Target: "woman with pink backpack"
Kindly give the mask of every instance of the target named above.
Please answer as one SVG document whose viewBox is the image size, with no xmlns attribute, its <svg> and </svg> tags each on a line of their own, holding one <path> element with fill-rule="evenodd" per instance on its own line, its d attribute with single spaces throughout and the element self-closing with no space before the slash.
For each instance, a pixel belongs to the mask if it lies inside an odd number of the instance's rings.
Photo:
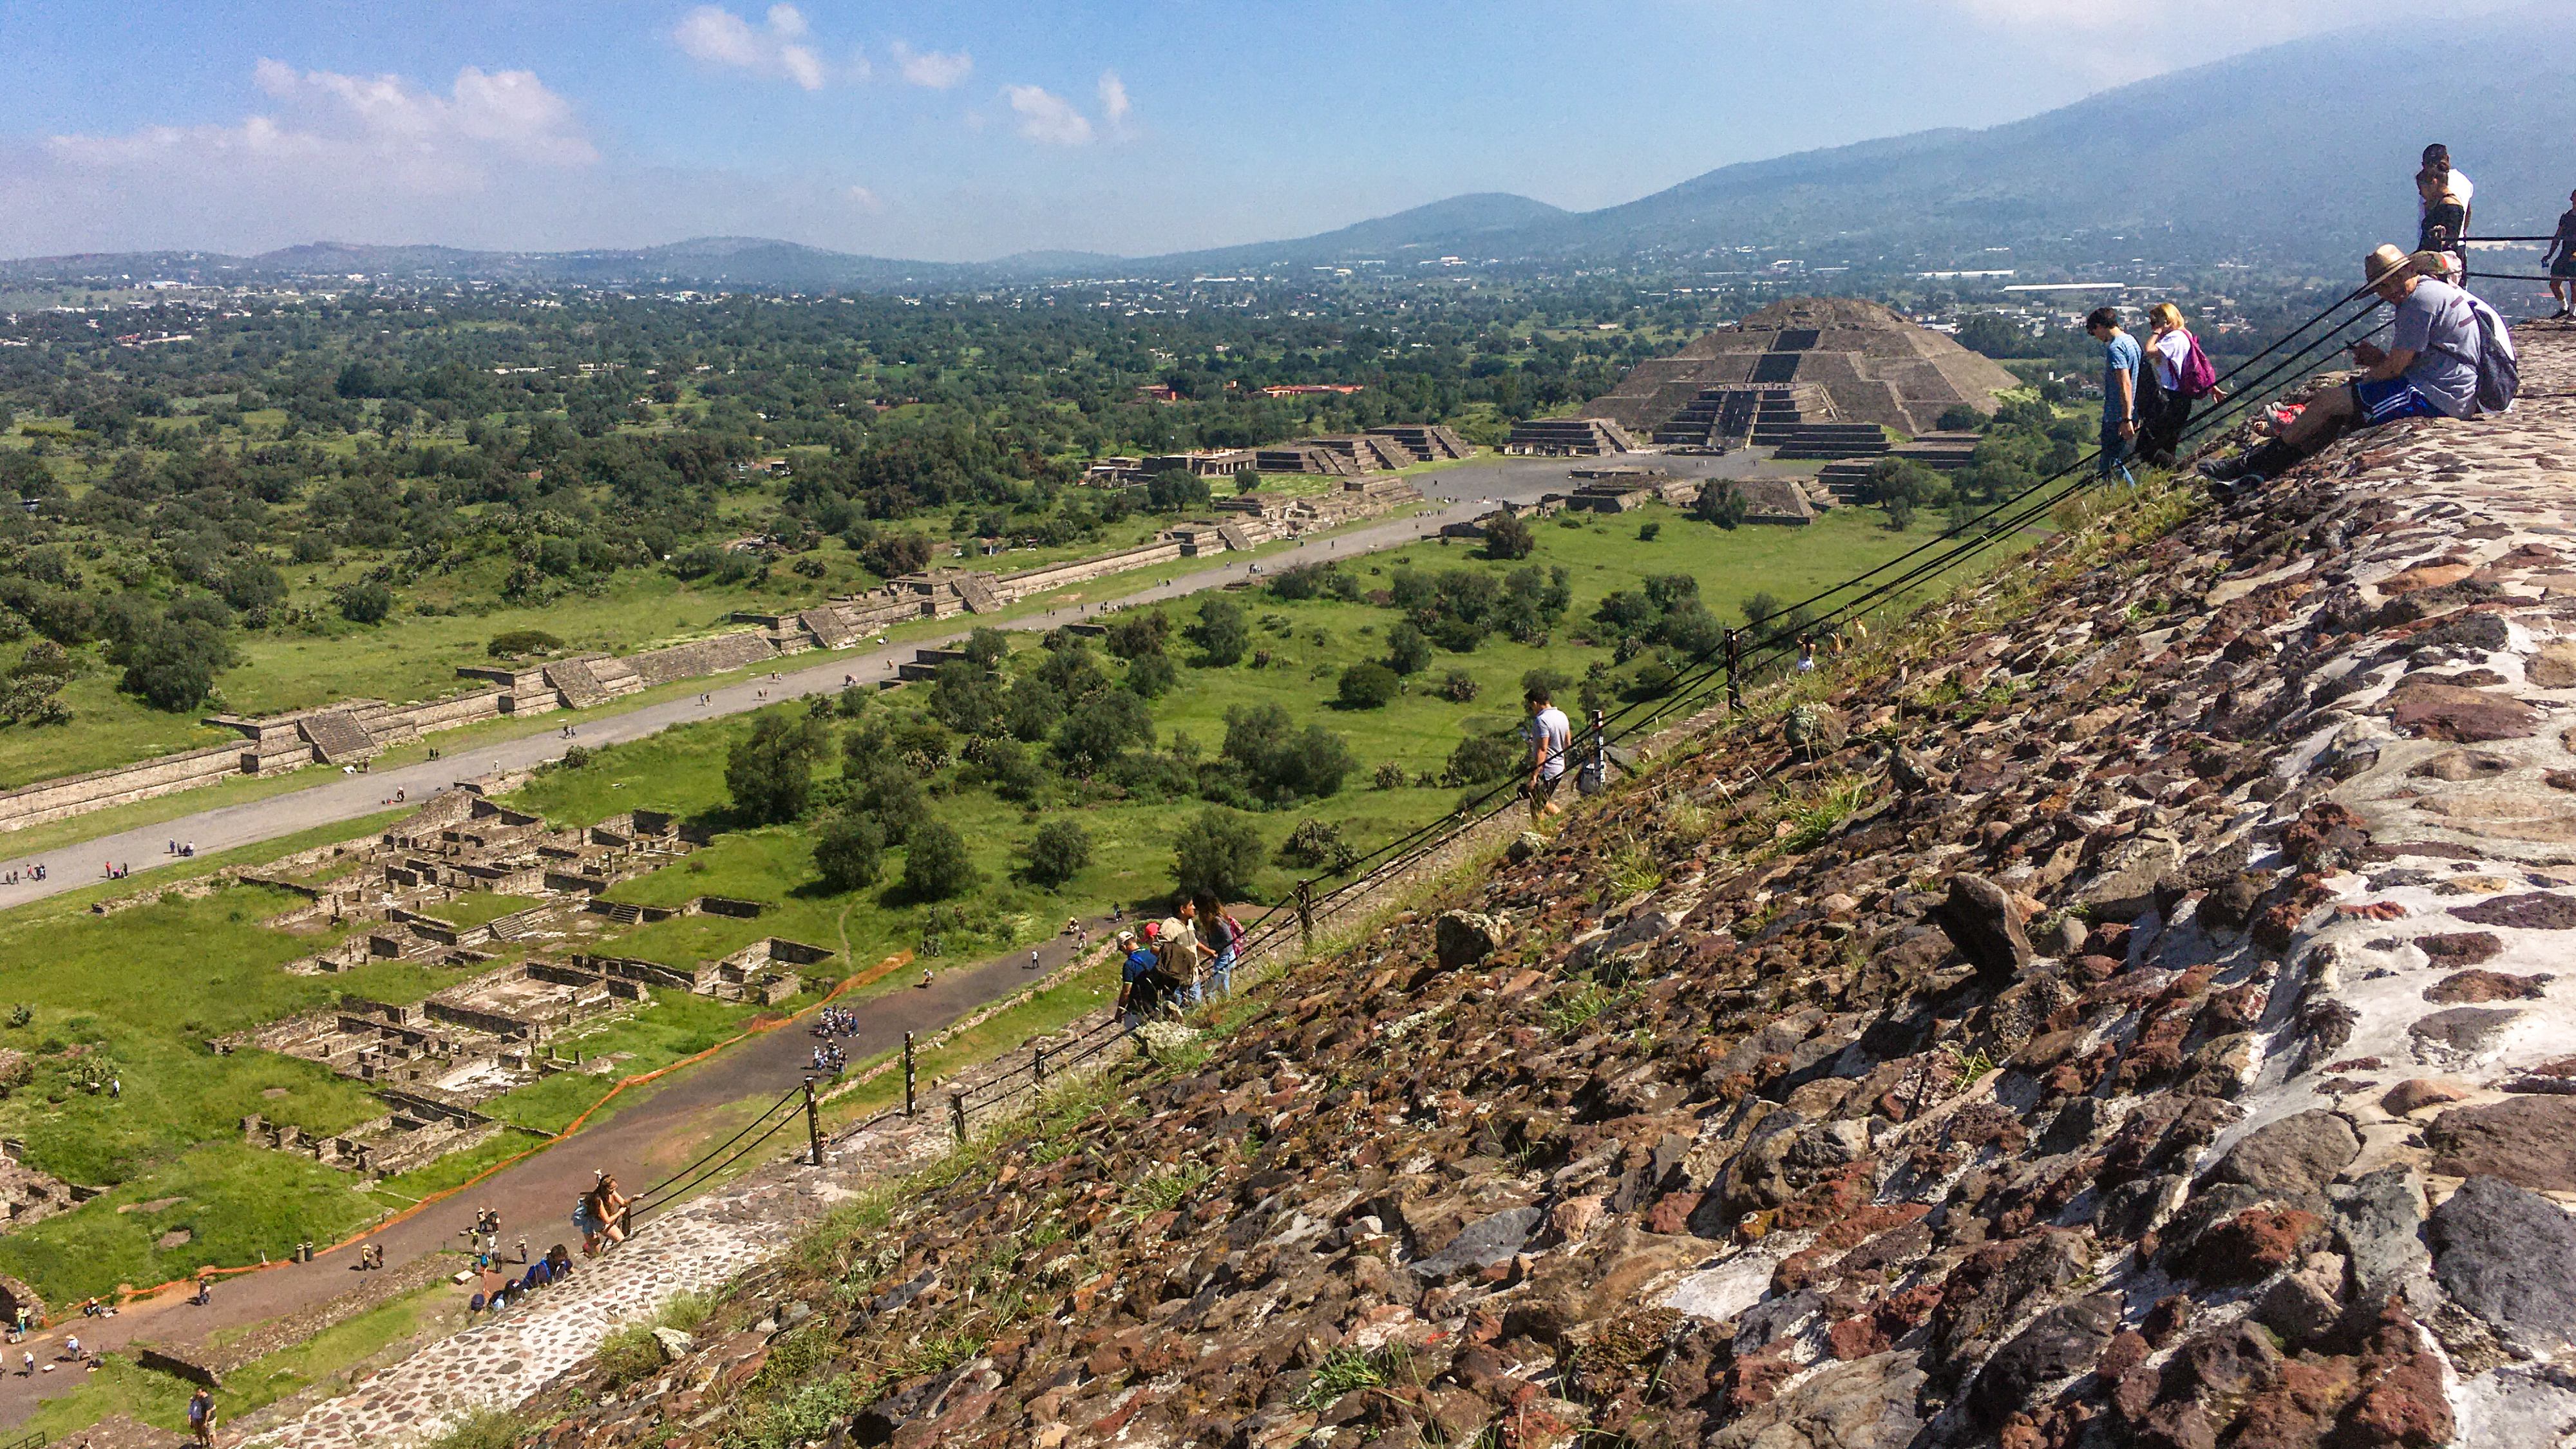
<svg viewBox="0 0 2576 1449">
<path fill-rule="evenodd" d="M 2172 302 L 2158 303 L 2148 311 L 2152 329 L 2146 352 L 2156 386 L 2152 403 L 2141 409 L 2138 455 L 2152 466 L 2171 467 L 2181 446 L 2182 434 L 2198 401 L 2223 399 L 2226 395 L 2217 385 L 2216 369 L 2197 338 L 2187 329 L 2183 315 Z"/>
</svg>

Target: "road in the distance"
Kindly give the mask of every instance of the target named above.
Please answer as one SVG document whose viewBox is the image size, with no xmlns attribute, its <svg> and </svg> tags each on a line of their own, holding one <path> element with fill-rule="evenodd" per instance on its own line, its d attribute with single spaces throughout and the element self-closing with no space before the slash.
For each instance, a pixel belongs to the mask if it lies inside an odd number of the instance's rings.
<svg viewBox="0 0 2576 1449">
<path fill-rule="evenodd" d="M 956 630 L 803 667 L 782 661 L 775 681 L 763 676 L 712 689 L 705 705 L 695 694 L 621 710 L 565 711 L 544 717 L 571 725 L 571 739 L 554 730 L 476 745 L 452 747 L 438 760 L 360 774 L 329 774 L 310 787 L 118 832 L 31 856 L 0 860 L 0 879 L 17 870 L 20 884 L 0 886 L 0 910 L 99 882 L 109 861 L 140 875 L 182 861 L 165 850 L 170 841 L 189 843 L 203 855 L 259 843 L 389 809 L 398 788 L 413 806 L 460 780 L 524 770 L 557 758 L 571 745 L 594 747 L 651 736 L 673 726 L 761 708 L 782 698 L 842 689 L 845 678 L 880 683 L 919 649 L 954 642 L 980 624 L 1010 630 L 1046 630 L 1087 617 L 1087 608 L 1071 607 L 994 621 L 964 618 Z M 1270 569 L 1397 548 L 1486 511 L 1495 499 L 1527 504 L 1543 493 L 1570 489 L 1566 460 L 1492 459 L 1421 474 L 1410 481 L 1444 507 L 1432 513 L 1370 524 L 1269 557 Z M 1247 560 L 1195 567 L 1120 599 L 1120 605 L 1178 598 L 1247 578 Z M 1653 466 L 1688 476 L 1746 476 L 1757 464 L 1756 454 L 1741 451 L 1723 456 L 1593 460 L 1614 465 Z M 48 879 L 32 881 L 29 866 L 46 863 Z"/>
</svg>

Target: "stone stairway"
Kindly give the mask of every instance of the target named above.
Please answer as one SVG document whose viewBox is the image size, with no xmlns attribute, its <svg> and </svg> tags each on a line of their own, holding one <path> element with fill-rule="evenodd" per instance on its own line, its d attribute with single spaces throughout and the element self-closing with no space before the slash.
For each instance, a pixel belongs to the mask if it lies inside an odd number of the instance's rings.
<svg viewBox="0 0 2576 1449">
<path fill-rule="evenodd" d="M 606 702 L 610 696 L 590 667 L 591 660 L 575 659 L 547 665 L 543 672 L 547 683 L 555 688 L 565 707 L 578 709 L 592 707 Z"/>
<path fill-rule="evenodd" d="M 331 709 L 314 712 L 298 721 L 298 729 L 324 763 L 345 764 L 367 759 L 379 753 L 380 746 L 347 710 Z"/>
</svg>

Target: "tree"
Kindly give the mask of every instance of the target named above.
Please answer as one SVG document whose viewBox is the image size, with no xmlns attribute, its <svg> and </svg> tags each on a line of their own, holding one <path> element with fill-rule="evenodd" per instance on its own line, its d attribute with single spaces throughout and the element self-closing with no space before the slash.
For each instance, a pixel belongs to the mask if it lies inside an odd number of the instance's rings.
<svg viewBox="0 0 2576 1449">
<path fill-rule="evenodd" d="M 1910 498 L 1900 495 L 1886 497 L 1882 505 L 1888 519 L 1888 527 L 1893 531 L 1902 531 L 1909 527 L 1915 515 L 1915 505 Z"/>
<path fill-rule="evenodd" d="M 487 655 L 495 659 L 514 658 L 532 654 L 543 654 L 563 648 L 563 640 L 543 630 L 528 628 L 506 631 L 493 637 L 487 644 Z"/>
<path fill-rule="evenodd" d="M 1186 632 L 1189 640 L 1203 651 L 1202 665 L 1216 667 L 1230 666 L 1240 660 L 1250 644 L 1251 633 L 1246 611 L 1239 602 L 1220 594 L 1211 594 L 1201 601 L 1197 622 Z"/>
<path fill-rule="evenodd" d="M 1134 746 L 1152 743 L 1154 731 L 1150 712 L 1142 698 L 1126 690 L 1109 690 L 1090 696 L 1068 710 L 1055 733 L 1052 749 L 1068 771 L 1082 776 L 1094 773 Z"/>
<path fill-rule="evenodd" d="M 1535 549 L 1536 537 L 1526 521 L 1514 513 L 1502 512 L 1486 518 L 1484 552 L 1487 558 L 1497 560 L 1518 560 L 1528 557 Z"/>
<path fill-rule="evenodd" d="M 860 564 L 881 577 L 889 579 L 920 571 L 927 567 L 932 557 L 932 545 L 926 536 L 916 532 L 884 531 L 867 540 L 858 550 Z"/>
<path fill-rule="evenodd" d="M 1133 659 L 1142 655 L 1164 652 L 1172 630 L 1169 616 L 1160 609 L 1123 614 L 1106 629 L 1105 641 L 1109 654 L 1122 659 Z"/>
<path fill-rule="evenodd" d="M 1092 860 L 1092 843 L 1088 833 L 1078 823 L 1068 820 L 1056 820 L 1044 823 L 1021 849 L 1021 875 L 1032 883 L 1046 889 L 1056 889 L 1073 880 Z"/>
<path fill-rule="evenodd" d="M 1145 699 L 1159 698 L 1177 684 L 1177 671 L 1167 654 L 1155 652 L 1135 656 L 1129 660 L 1124 681 L 1128 689 Z"/>
<path fill-rule="evenodd" d="M 942 722 L 960 733 L 974 737 L 1000 732 L 1006 712 L 1006 694 L 994 674 L 970 659 L 955 659 L 940 664 L 934 673 L 929 696 L 929 708 Z"/>
<path fill-rule="evenodd" d="M 1283 705 L 1268 703 L 1247 707 L 1231 707 L 1226 713 L 1226 735 L 1220 754 L 1239 769 L 1248 793 L 1275 806 L 1335 794 L 1356 763 L 1344 738 L 1315 724 L 1299 727 Z"/>
<path fill-rule="evenodd" d="M 1398 675 L 1415 675 L 1428 667 L 1432 657 L 1432 646 L 1422 632 L 1409 623 L 1399 623 L 1388 632 L 1386 665 Z"/>
<path fill-rule="evenodd" d="M 1250 818 L 1233 811 L 1211 807 L 1185 825 L 1175 840 L 1175 892 L 1188 896 L 1211 895 L 1221 900 L 1241 900 L 1254 894 L 1267 854 L 1259 831 Z"/>
<path fill-rule="evenodd" d="M 127 648 L 123 688 L 157 708 L 174 712 L 194 709 L 205 699 L 217 674 L 234 663 L 234 653 L 219 631 L 202 620 L 166 618 L 145 627 Z"/>
<path fill-rule="evenodd" d="M 1937 419 L 1936 428 L 1942 431 L 1980 431 L 1988 421 L 1987 415 L 1969 404 L 1957 403 L 1947 407 Z"/>
<path fill-rule="evenodd" d="M 1748 507 L 1739 488 L 1730 479 L 1705 481 L 1695 495 L 1692 510 L 1692 518 L 1729 530 L 1739 527 L 1747 517 Z"/>
<path fill-rule="evenodd" d="M 1348 666 L 1340 676 L 1336 702 L 1344 709 L 1371 709 L 1383 707 L 1396 697 L 1401 683 L 1394 671 L 1376 662 L 1364 662 Z"/>
<path fill-rule="evenodd" d="M 1043 767 L 1027 748 L 1017 740 L 1005 737 L 980 741 L 976 750 L 976 766 L 1000 798 L 1021 802 L 1033 800 L 1046 781 Z"/>
<path fill-rule="evenodd" d="M 335 602 L 340 613 L 349 621 L 365 625 L 377 624 L 387 617 L 393 608 L 394 598 L 390 590 L 381 582 L 363 581 L 341 587 L 335 594 Z"/>
<path fill-rule="evenodd" d="M 1637 537 L 1640 542 L 1651 542 L 1658 538 L 1660 531 L 1660 522 L 1650 521 L 1640 525 Z"/>
<path fill-rule="evenodd" d="M 821 884 L 832 893 L 846 893 L 871 885 L 882 875 L 882 854 L 887 844 L 884 828 L 875 816 L 846 808 L 828 818 L 817 833 L 813 856 Z"/>
<path fill-rule="evenodd" d="M 878 822 L 886 845 L 903 844 L 919 824 L 928 818 L 928 807 L 918 780 L 895 761 L 861 753 L 859 735 L 855 733 L 845 743 L 844 779 L 851 783 L 846 802 L 852 810 L 868 814 Z"/>
<path fill-rule="evenodd" d="M 907 845 L 902 884 L 907 895 L 918 901 L 946 900 L 972 889 L 980 878 L 963 838 L 954 827 L 934 816 L 923 821 L 913 832 Z"/>
<path fill-rule="evenodd" d="M 1449 670 L 1442 679 L 1438 691 L 1443 699 L 1462 704 L 1470 702 L 1480 693 L 1480 685 L 1473 675 L 1464 670 Z"/>
<path fill-rule="evenodd" d="M 978 626 L 972 630 L 963 647 L 967 659 L 979 668 L 989 671 L 998 669 L 1009 653 L 1009 638 L 1001 630 L 988 626 Z"/>
<path fill-rule="evenodd" d="M 729 751 L 725 779 L 736 813 L 752 824 L 782 824 L 802 817 L 812 801 L 812 766 L 828 745 L 828 734 L 817 720 L 767 712 L 755 718 L 752 733 Z"/>
<path fill-rule="evenodd" d="M 1209 482 L 1184 469 L 1164 469 L 1149 475 L 1146 481 L 1147 506 L 1152 512 L 1165 513 L 1206 506 L 1212 498 Z"/>
</svg>

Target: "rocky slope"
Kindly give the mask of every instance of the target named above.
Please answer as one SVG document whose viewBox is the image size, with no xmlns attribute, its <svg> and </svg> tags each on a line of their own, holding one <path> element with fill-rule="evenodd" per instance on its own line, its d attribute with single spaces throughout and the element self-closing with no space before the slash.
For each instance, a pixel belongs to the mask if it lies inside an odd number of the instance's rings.
<svg viewBox="0 0 2576 1449">
<path fill-rule="evenodd" d="M 2575 1428 L 2576 1038 L 2558 971 L 2576 957 L 2576 473 L 2576 338 L 2527 333 L 2525 409 L 2505 422 L 2405 425 L 2357 439 L 2294 476 L 2149 539 L 2090 533 L 1949 612 L 1886 678 L 1720 728 L 1706 749 L 1585 810 L 1553 842 L 1460 888 L 1457 913 L 1399 918 L 1352 949 L 1284 974 L 1233 1031 L 977 1151 L 749 1278 L 709 1331 L 639 1383 L 576 1375 L 541 1402 L 548 1443 L 1016 1445 L 1705 1444 L 1732 1449 L 1891 1449 L 1907 1445 L 2392 1446 L 2557 1444 Z"/>
</svg>

